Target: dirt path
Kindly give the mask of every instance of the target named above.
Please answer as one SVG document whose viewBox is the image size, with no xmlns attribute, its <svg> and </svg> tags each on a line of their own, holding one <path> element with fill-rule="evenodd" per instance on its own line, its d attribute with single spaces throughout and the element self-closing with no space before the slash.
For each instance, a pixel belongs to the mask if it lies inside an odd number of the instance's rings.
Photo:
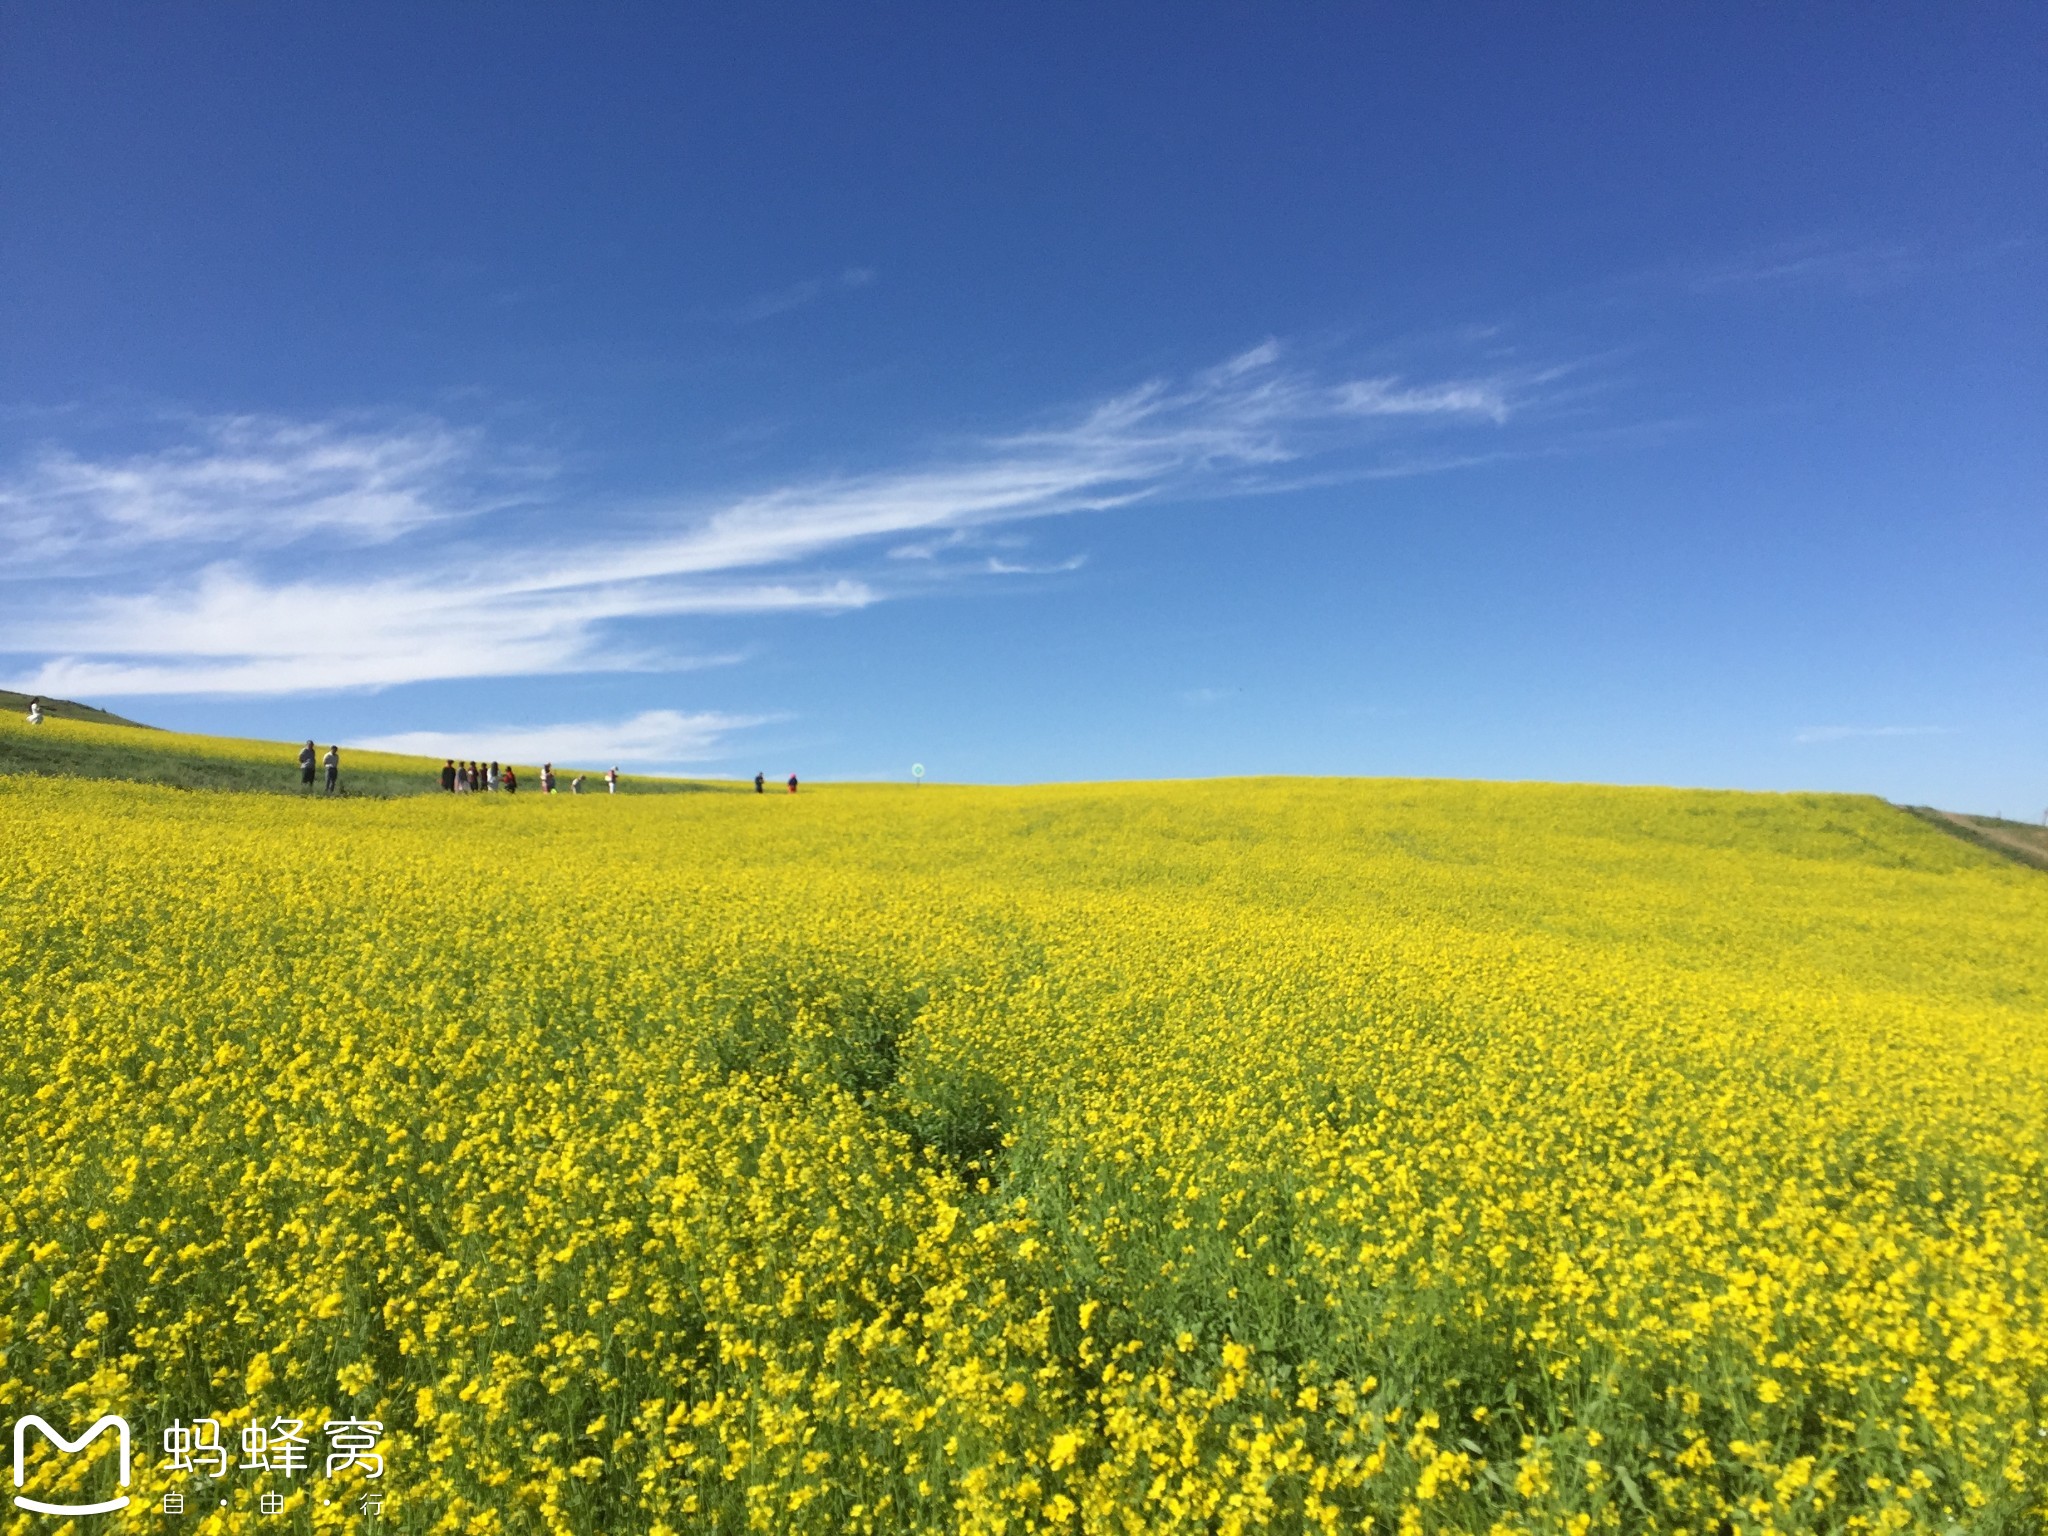
<svg viewBox="0 0 2048 1536">
<path fill-rule="evenodd" d="M 1938 810 L 1930 807 L 1906 807 L 1912 812 L 1954 834 L 2035 868 L 2048 871 L 2048 827 Z"/>
</svg>

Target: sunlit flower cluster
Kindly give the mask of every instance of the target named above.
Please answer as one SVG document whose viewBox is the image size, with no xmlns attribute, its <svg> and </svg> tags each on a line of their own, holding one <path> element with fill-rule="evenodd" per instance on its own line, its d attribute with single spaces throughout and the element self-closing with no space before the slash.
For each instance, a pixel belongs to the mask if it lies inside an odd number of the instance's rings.
<svg viewBox="0 0 2048 1536">
<path fill-rule="evenodd" d="M 411 1532 L 1574 1533 L 2040 1532 L 2048 1518 L 2048 882 L 1866 799 L 1388 782 L 1268 782 L 979 790 L 833 787 L 627 799 L 339 802 L 0 776 L 0 1277 L 0 1407 L 19 1412 L 378 1420 L 389 1465 L 382 1530 Z M 286 1514 L 203 1507 L 176 1530 L 360 1530 L 352 1504 L 276 1478 Z M 170 1483 L 144 1439 L 131 1491 L 146 1505 Z M 8 1509 L 0 1529 L 26 1536 L 49 1523 Z"/>
</svg>

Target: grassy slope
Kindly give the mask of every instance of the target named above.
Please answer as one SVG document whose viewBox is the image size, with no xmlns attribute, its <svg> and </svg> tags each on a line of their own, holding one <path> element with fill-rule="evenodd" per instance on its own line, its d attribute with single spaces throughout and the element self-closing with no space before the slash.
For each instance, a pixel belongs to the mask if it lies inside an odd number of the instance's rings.
<svg viewBox="0 0 2048 1536">
<path fill-rule="evenodd" d="M 72 701 L 42 697 L 41 701 L 46 717 L 144 729 L 151 728 L 107 711 Z M 24 716 L 32 696 L 0 688 L 0 712 Z"/>
<path fill-rule="evenodd" d="M 0 714 L 0 774 L 26 773 L 158 783 L 176 788 L 300 794 L 296 744 L 189 735 L 139 727 L 99 711 L 84 712 L 106 720 L 66 717 L 56 705 L 45 705 L 51 713 L 41 726 L 29 727 L 22 712 L 10 707 Z M 341 791 L 349 796 L 394 797 L 438 792 L 439 761 L 427 758 L 353 750 L 341 742 Z M 714 788 L 697 781 L 621 775 L 621 793 L 678 793 Z M 538 789 L 538 769 L 521 766 L 522 787 Z M 602 792 L 601 770 L 584 770 L 589 776 L 585 792 Z M 565 768 L 558 774 L 564 786 L 577 770 Z M 63 705 L 63 709 L 84 711 L 83 706 Z"/>
<path fill-rule="evenodd" d="M 165 732 L 73 701 L 44 699 L 45 726 L 31 730 L 24 719 L 27 696 L 0 689 L 0 773 L 30 773 L 165 784 L 173 788 L 288 793 L 302 793 L 296 766 L 298 745 Z M 2048 828 L 1910 806 L 1908 812 L 1970 845 L 2048 872 Z M 343 794 L 387 798 L 437 792 L 439 765 L 434 759 L 354 750 L 343 744 Z M 647 776 L 621 776 L 621 793 L 662 794 L 732 788 L 721 784 Z M 602 770 L 586 769 L 589 791 L 602 792 Z M 538 768 L 522 771 L 523 784 L 537 789 Z M 563 768 L 558 776 L 564 787 L 579 769 Z"/>
<path fill-rule="evenodd" d="M 1951 834 L 2035 868 L 2048 871 L 2048 827 L 1985 816 L 1975 816 L 1923 807 L 1908 807 L 1911 811 Z"/>
</svg>

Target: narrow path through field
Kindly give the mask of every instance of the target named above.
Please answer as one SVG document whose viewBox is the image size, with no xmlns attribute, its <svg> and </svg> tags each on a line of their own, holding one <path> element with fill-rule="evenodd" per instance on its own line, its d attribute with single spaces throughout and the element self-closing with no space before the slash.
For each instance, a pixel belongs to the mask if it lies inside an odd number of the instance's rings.
<svg viewBox="0 0 2048 1536">
<path fill-rule="evenodd" d="M 2048 826 L 2039 827 L 1987 817 L 1978 817 L 1926 807 L 1906 807 L 1909 811 L 1953 834 L 2034 868 L 2048 872 Z"/>
</svg>

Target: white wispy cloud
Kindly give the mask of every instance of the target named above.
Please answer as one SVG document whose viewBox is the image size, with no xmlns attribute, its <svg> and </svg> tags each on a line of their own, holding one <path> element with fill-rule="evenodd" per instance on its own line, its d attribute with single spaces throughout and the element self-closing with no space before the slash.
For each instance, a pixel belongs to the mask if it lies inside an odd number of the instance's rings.
<svg viewBox="0 0 2048 1536">
<path fill-rule="evenodd" d="M 1008 560 L 997 556 L 985 557 L 980 567 L 985 573 L 1000 575 L 1043 575 L 1062 574 L 1079 569 L 1086 564 L 1087 556 L 1077 554 L 1057 561 L 1038 564 Z"/>
<path fill-rule="evenodd" d="M 706 761 L 721 756 L 728 736 L 768 722 L 775 717 L 652 709 L 618 721 L 589 721 L 530 726 L 487 726 L 458 732 L 414 731 L 377 737 L 356 743 L 360 749 L 464 760 L 572 763 L 586 766 L 616 764 L 662 767 Z"/>
<path fill-rule="evenodd" d="M 1504 390 L 1498 381 L 1469 381 L 1413 387 L 1393 378 L 1353 381 L 1340 389 L 1341 411 L 1363 417 L 1384 416 L 1426 416 L 1450 414 L 1478 415 L 1497 422 L 1505 422 L 1510 410 Z"/>
<path fill-rule="evenodd" d="M 236 567 L 215 566 L 188 585 L 99 598 L 70 613 L 42 613 L 24 632 L 0 619 L 0 648 L 19 651 L 32 638 L 51 654 L 26 679 L 30 690 L 59 695 L 268 694 L 395 685 L 412 682 L 605 670 L 685 670 L 737 660 L 736 656 L 657 653 L 604 638 L 602 626 L 621 619 L 859 608 L 875 598 L 860 581 L 742 582 L 702 585 L 638 582 L 548 584 L 512 573 L 438 583 L 430 576 L 375 582 L 265 582 Z"/>
<path fill-rule="evenodd" d="M 1496 434 L 1556 375 L 1536 372 L 1413 379 L 1390 374 L 1330 379 L 1288 364 L 1272 341 L 1182 381 L 1160 379 L 1023 430 L 972 441 L 913 469 L 795 481 L 724 499 L 620 511 L 560 504 L 536 527 L 505 517 L 479 528 L 499 458 L 480 436 L 437 424 L 370 430 L 242 417 L 206 424 L 189 446 L 106 461 L 46 449 L 0 483 L 0 542 L 130 563 L 132 579 L 77 588 L 56 580 L 74 560 L 0 567 L 0 653 L 27 658 L 22 687 L 53 694 L 284 693 L 475 677 L 702 666 L 725 658 L 670 651 L 642 621 L 858 608 L 944 580 L 1058 573 L 1083 560 L 937 559 L 940 554 L 1000 542 L 999 526 L 1181 495 L 1251 494 L 1300 479 L 1303 461 L 1350 454 L 1353 476 L 1422 473 L 1461 456 L 1417 451 L 1418 435 Z"/>
<path fill-rule="evenodd" d="M 867 267 L 850 267 L 831 278 L 810 278 L 780 289 L 758 295 L 735 309 L 732 317 L 737 323 L 748 324 L 767 319 L 804 307 L 835 291 L 851 291 L 870 286 L 876 279 L 875 270 Z"/>
<path fill-rule="evenodd" d="M 1793 737 L 1795 743 L 1804 745 L 1828 743 L 1854 739 L 1938 736 L 1952 734 L 1951 728 L 1938 726 L 1915 726 L 1887 725 L 1883 726 L 1812 726 L 1799 729 Z"/>
<path fill-rule="evenodd" d="M 972 536 L 966 529 L 956 529 L 941 536 L 912 542 L 890 548 L 886 551 L 888 559 L 928 561 L 936 559 L 943 552 L 960 547 L 969 542 Z"/>
<path fill-rule="evenodd" d="M 451 497 L 451 473 L 474 460 L 478 437 L 433 421 L 383 429 L 242 415 L 197 422 L 192 440 L 158 452 L 94 460 L 61 448 L 45 448 L 0 486 L 0 557 L 20 561 L 91 560 L 107 551 L 157 545 L 279 547 L 324 534 L 355 545 L 389 542 L 433 523 L 467 515 L 477 508 L 476 499 Z"/>
<path fill-rule="evenodd" d="M 1918 278 L 1931 264 L 1927 254 L 1901 244 L 1840 245 L 1816 241 L 1804 241 L 1764 250 L 1697 272 L 1690 283 L 1695 292 L 1788 285 L 1818 285 L 1839 288 L 1860 296 L 1895 288 Z"/>
</svg>

